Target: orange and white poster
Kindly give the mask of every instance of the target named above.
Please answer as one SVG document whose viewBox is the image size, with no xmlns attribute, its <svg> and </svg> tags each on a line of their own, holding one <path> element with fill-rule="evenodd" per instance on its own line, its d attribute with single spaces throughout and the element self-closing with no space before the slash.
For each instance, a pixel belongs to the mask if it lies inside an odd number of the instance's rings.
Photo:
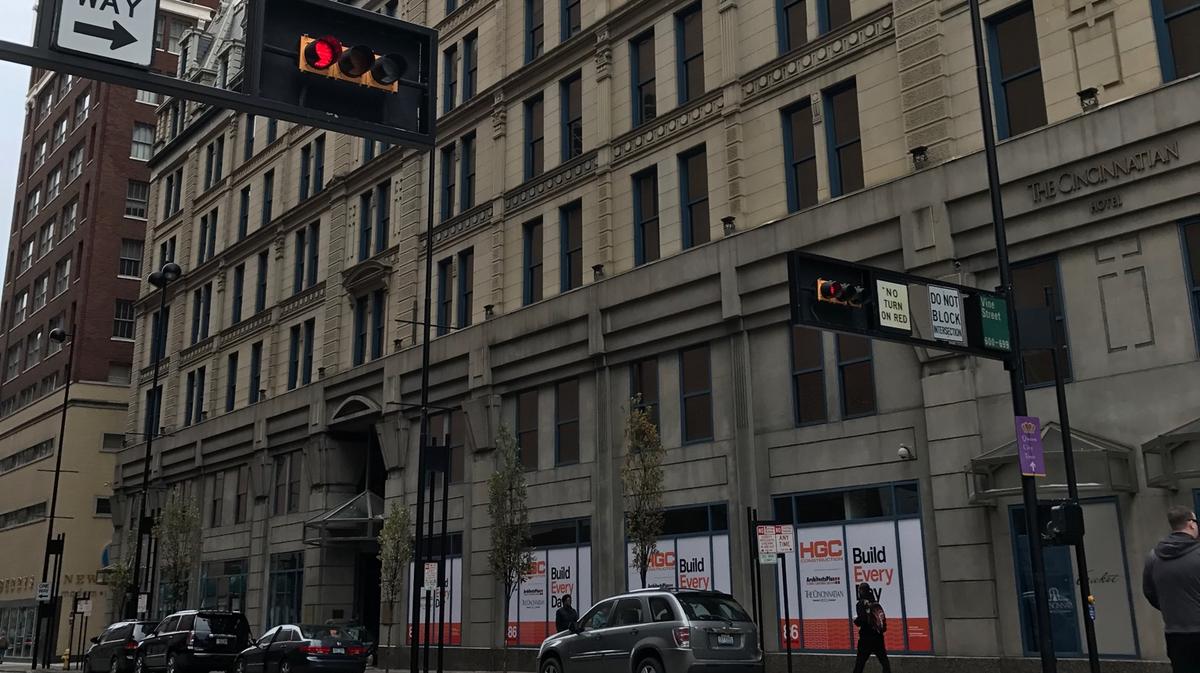
<svg viewBox="0 0 1200 673">
<path fill-rule="evenodd" d="M 456 557 L 447 559 L 443 596 L 446 603 L 444 616 L 443 641 L 445 645 L 462 645 L 461 602 L 462 572 L 462 558 Z M 421 627 L 422 641 L 436 644 L 438 640 L 437 626 L 441 607 L 441 599 L 433 592 L 427 593 L 422 590 L 420 607 L 421 611 Z M 414 584 L 414 564 L 410 563 L 409 574 L 409 583 L 410 591 Z M 423 583 L 423 570 L 422 577 L 416 578 L 418 586 Z M 411 606 L 411 592 L 409 598 L 406 606 Z M 411 643 L 411 630 L 408 634 L 408 642 Z"/>
<path fill-rule="evenodd" d="M 896 523 L 891 521 L 846 525 L 846 551 L 850 577 L 850 605 L 856 605 L 855 588 L 862 583 L 867 583 L 888 617 L 888 628 L 885 634 L 885 642 L 889 651 L 905 651 L 905 637 L 903 623 L 903 605 L 899 559 L 899 551 L 896 544 Z M 857 639 L 858 630 L 854 629 L 855 643 Z"/>
<path fill-rule="evenodd" d="M 728 534 L 720 534 L 662 539 L 657 542 L 655 552 L 651 555 L 645 587 L 676 587 L 729 592 L 731 585 Z M 627 587 L 631 589 L 642 588 L 642 581 L 633 560 L 633 544 L 627 544 Z"/>
<path fill-rule="evenodd" d="M 898 525 L 901 565 L 904 571 L 903 580 L 903 591 L 905 599 L 904 625 L 908 641 L 908 650 L 915 652 L 929 652 L 933 650 L 930 619 L 927 595 L 927 581 L 924 568 L 924 551 L 921 524 L 917 519 L 900 520 Z"/>
<path fill-rule="evenodd" d="M 852 594 L 846 575 L 846 549 L 842 534 L 842 525 L 798 529 L 795 555 L 788 555 L 795 560 L 788 566 L 789 570 L 798 569 L 789 580 L 790 585 L 798 588 L 798 606 L 793 595 L 793 605 L 789 606 L 795 626 L 788 627 L 793 647 L 814 650 L 845 650 L 851 648 L 850 626 L 847 619 L 847 597 Z"/>
<path fill-rule="evenodd" d="M 534 550 L 529 574 L 516 591 L 509 607 L 506 637 L 510 646 L 539 646 L 544 639 L 556 632 L 555 615 L 562 606 L 564 596 L 570 595 L 575 608 L 581 615 L 590 605 L 590 546 L 586 546 Z"/>
</svg>

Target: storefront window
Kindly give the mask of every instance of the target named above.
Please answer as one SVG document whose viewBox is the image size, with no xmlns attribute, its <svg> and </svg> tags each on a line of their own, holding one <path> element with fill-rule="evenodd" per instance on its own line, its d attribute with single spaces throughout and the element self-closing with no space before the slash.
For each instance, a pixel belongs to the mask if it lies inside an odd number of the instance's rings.
<svg viewBox="0 0 1200 673">
<path fill-rule="evenodd" d="M 932 644 L 918 484 L 910 482 L 824 492 L 781 496 L 774 499 L 776 520 L 796 527 L 796 553 L 786 554 L 782 566 L 777 567 L 777 586 L 781 588 L 784 567 L 788 573 L 790 621 L 785 622 L 781 603 L 780 623 L 785 641 L 790 639 L 793 649 L 825 651 L 849 651 L 855 648 L 853 618 L 855 602 L 854 585 L 867 581 L 876 591 L 893 627 L 885 635 L 889 652 L 932 652 Z"/>
<path fill-rule="evenodd" d="M 666 509 L 662 536 L 657 542 L 656 551 L 651 557 L 646 579 L 646 586 L 664 586 L 729 592 L 731 588 L 730 574 L 728 508 L 725 503 Z M 627 589 L 642 588 L 640 573 L 633 563 L 633 546 L 627 542 Z"/>
<path fill-rule="evenodd" d="M 462 645 L 462 617 L 461 613 L 462 593 L 462 569 L 463 533 L 453 532 L 448 534 L 445 545 L 447 549 L 444 574 L 445 578 L 443 594 L 446 603 L 444 615 L 444 628 L 441 641 L 446 645 Z M 437 626 L 441 601 L 430 591 L 422 591 L 420 606 L 421 613 L 422 642 L 437 644 L 438 640 Z M 435 536 L 427 539 L 432 554 L 431 562 L 435 564 L 440 557 L 443 545 L 442 536 Z M 415 564 L 410 563 L 408 586 L 421 588 L 423 585 L 424 571 L 414 576 Z M 411 593 L 404 605 L 411 606 Z M 429 622 L 424 621 L 426 613 L 431 616 Z M 405 607 L 401 612 L 407 616 L 409 611 Z M 427 611 L 427 604 L 430 599 L 434 600 Z M 412 633 L 408 633 L 409 641 Z"/>
<path fill-rule="evenodd" d="M 299 623 L 303 604 L 303 573 L 304 565 L 303 552 L 290 552 L 271 555 L 268 620 L 265 626 L 293 623 Z"/>
<path fill-rule="evenodd" d="M 246 582 L 249 565 L 245 559 L 238 560 L 206 562 L 202 564 L 201 573 L 200 609 L 216 609 L 244 612 L 245 606 Z"/>
<path fill-rule="evenodd" d="M 35 606 L 0 607 L 0 629 L 8 636 L 9 648 L 6 654 L 6 658 L 31 658 L 35 611 Z"/>
<path fill-rule="evenodd" d="M 509 645 L 516 646 L 537 647 L 548 636 L 555 633 L 555 615 L 566 595 L 571 595 L 573 606 L 582 614 L 591 605 L 591 572 L 590 519 L 581 519 L 535 524 L 531 526 L 531 543 L 533 559 L 529 577 L 521 584 L 509 606 L 506 636 Z"/>
</svg>

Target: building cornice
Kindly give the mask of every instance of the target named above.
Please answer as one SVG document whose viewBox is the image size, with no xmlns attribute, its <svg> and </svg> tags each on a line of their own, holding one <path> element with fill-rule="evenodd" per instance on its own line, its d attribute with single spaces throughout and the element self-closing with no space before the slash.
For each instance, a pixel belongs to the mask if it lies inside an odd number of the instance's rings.
<svg viewBox="0 0 1200 673">
<path fill-rule="evenodd" d="M 596 173 L 598 164 L 598 152 L 593 150 L 533 179 L 529 180 L 504 194 L 505 216 L 511 215 L 531 207 L 573 188 Z"/>
</svg>

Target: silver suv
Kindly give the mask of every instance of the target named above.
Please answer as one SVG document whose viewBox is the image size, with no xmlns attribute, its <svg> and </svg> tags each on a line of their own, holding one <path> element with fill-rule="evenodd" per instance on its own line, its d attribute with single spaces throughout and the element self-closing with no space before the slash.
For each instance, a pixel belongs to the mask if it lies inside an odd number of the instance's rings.
<svg viewBox="0 0 1200 673">
<path fill-rule="evenodd" d="M 540 673 L 763 673 L 763 655 L 759 648 L 757 628 L 741 606 L 729 595 L 718 592 L 677 589 L 649 589 L 634 591 L 601 601 L 589 610 L 568 630 L 549 637 L 542 643 L 538 656 Z"/>
</svg>

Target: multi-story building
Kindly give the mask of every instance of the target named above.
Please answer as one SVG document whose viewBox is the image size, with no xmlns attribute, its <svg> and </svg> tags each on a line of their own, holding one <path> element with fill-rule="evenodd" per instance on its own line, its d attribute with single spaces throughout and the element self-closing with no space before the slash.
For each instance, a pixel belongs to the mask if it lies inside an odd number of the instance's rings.
<svg viewBox="0 0 1200 673">
<path fill-rule="evenodd" d="M 136 326 L 134 307 L 138 296 L 151 176 L 147 164 L 153 150 L 157 95 L 40 70 L 31 72 L 21 156 L 10 159 L 20 164 L 0 315 L 0 348 L 4 365 L 0 377 L 0 628 L 9 634 L 11 657 L 29 657 L 32 640 L 36 584 L 40 581 L 61 415 L 67 415 L 55 532 L 65 534 L 61 587 L 64 609 L 59 612 L 56 653 L 68 648 L 67 615 L 76 597 L 91 597 L 97 616 L 108 613 L 106 588 L 97 583 L 97 571 L 106 566 L 111 535 L 111 475 L 115 455 L 126 441 L 124 429 Z M 173 70 L 182 32 L 209 17 L 218 0 L 162 0 L 155 68 Z M 66 347 L 48 338 L 55 327 L 72 335 Z M 72 398 L 64 400 L 63 388 L 70 376 Z M 67 370 L 68 352 L 74 348 L 73 368 Z"/>
<path fill-rule="evenodd" d="M 432 387 L 434 433 L 449 440 L 450 476 L 449 642 L 475 647 L 537 644 L 564 592 L 582 606 L 638 583 L 625 556 L 620 476 L 625 415 L 634 394 L 651 407 L 667 449 L 666 526 L 651 581 L 728 590 L 750 603 L 746 508 L 797 528 L 786 628 L 768 630 L 768 649 L 778 651 L 784 633 L 813 666 L 842 666 L 822 655 L 851 649 L 851 583 L 868 577 L 884 593 L 892 652 L 929 655 L 931 672 L 956 656 L 1023 657 L 1037 650 L 1007 375 L 996 363 L 791 325 L 787 252 L 800 249 L 987 288 L 998 284 L 967 4 L 912 0 L 525 2 L 370 3 L 369 7 L 438 28 L 443 78 L 435 165 L 406 149 L 168 100 L 161 109 L 145 265 L 176 260 L 186 271 L 164 298 L 145 285 L 136 311 L 141 335 L 168 324 L 165 341 L 138 340 L 128 433 L 163 432 L 148 466 L 138 444 L 118 455 L 116 500 L 130 503 L 147 468 L 157 489 L 183 488 L 201 503 L 203 524 L 192 604 L 244 608 L 254 626 L 341 618 L 403 623 L 401 609 L 380 611 L 375 535 L 383 502 L 414 502 L 425 235 L 434 236 Z M 1152 0 L 1039 3 L 987 0 L 982 7 L 1018 305 L 1044 307 L 1047 287 L 1070 346 L 1062 355 L 1083 487 L 1101 654 L 1114 662 L 1165 658 L 1158 617 L 1137 591 L 1141 557 L 1163 530 L 1167 503 L 1191 502 L 1200 485 L 1196 438 L 1200 264 L 1200 114 L 1199 3 Z M 487 482 L 501 426 L 515 433 L 527 472 L 537 568 L 508 615 L 488 562 Z M 1047 549 L 1055 647 L 1065 656 L 1081 655 L 1083 609 L 1067 548 Z M 1063 497 L 1061 447 L 1049 353 L 1028 354 L 1029 407 L 1046 421 L 1050 477 L 1040 481 L 1046 497 Z M 206 81 L 237 80 L 239 4 L 228 4 L 213 43 L 189 50 L 188 76 Z M 780 589 L 767 572 L 766 620 L 781 619 Z M 149 387 L 155 355 L 164 356 L 160 388 Z"/>
</svg>

